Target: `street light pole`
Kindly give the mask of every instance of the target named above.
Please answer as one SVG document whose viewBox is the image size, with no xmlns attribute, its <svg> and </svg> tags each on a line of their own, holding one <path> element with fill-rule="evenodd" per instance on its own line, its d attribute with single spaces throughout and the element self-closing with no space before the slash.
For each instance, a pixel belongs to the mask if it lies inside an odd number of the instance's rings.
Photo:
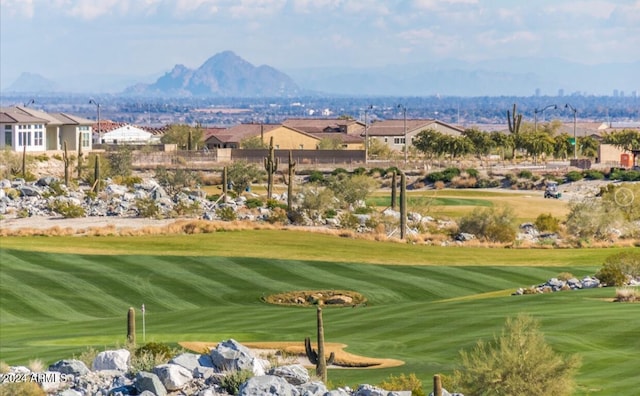
<svg viewBox="0 0 640 396">
<path fill-rule="evenodd" d="M 366 108 L 365 107 L 364 113 L 365 133 L 365 164 L 369 163 L 368 162 L 369 141 L 368 136 L 368 121 L 367 119 L 368 111 L 372 109 L 372 105 L 371 105 Z"/>
<path fill-rule="evenodd" d="M 403 117 L 404 123 L 403 121 L 404 129 L 404 163 L 406 167 L 408 160 L 408 155 L 407 134 L 407 127 L 406 120 L 407 122 L 406 115 L 406 107 L 402 105 L 398 104 L 398 108 L 403 110 Z"/>
<path fill-rule="evenodd" d="M 573 111 L 574 125 L 573 131 L 574 145 L 574 159 L 577 159 L 577 147 L 576 128 L 576 122 L 577 118 L 576 113 L 577 113 L 577 109 L 571 105 L 567 103 L 564 108 L 568 108 Z"/>
<path fill-rule="evenodd" d="M 95 101 L 96 100 L 90 99 L 89 103 L 92 104 L 96 105 L 97 109 L 97 115 L 98 135 L 98 144 L 100 144 L 102 143 L 101 134 L 100 115 L 100 104 Z"/>
<path fill-rule="evenodd" d="M 540 110 L 536 108 L 534 111 L 534 132 L 537 132 L 537 113 L 542 113 L 546 110 L 550 108 L 557 109 L 557 105 L 553 104 L 555 105 L 548 105 Z"/>
</svg>

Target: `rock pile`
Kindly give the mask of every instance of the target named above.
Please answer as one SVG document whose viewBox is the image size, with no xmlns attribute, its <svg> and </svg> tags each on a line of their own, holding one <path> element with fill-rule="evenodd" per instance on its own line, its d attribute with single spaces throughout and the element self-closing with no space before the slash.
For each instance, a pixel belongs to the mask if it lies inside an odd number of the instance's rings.
<svg viewBox="0 0 640 396">
<path fill-rule="evenodd" d="M 601 283 L 599 279 L 591 276 L 585 276 L 580 280 L 574 277 L 566 280 L 562 280 L 557 278 L 552 278 L 544 283 L 525 289 L 519 288 L 512 294 L 515 295 L 547 293 L 560 291 L 585 289 L 601 287 Z"/>
<path fill-rule="evenodd" d="M 306 368 L 299 364 L 270 367 L 270 362 L 255 356 L 250 349 L 230 338 L 221 343 L 208 354 L 183 353 L 170 359 L 167 363 L 155 366 L 149 371 L 140 371 L 134 374 L 130 365 L 130 353 L 124 349 L 103 351 L 95 358 L 90 369 L 80 360 L 61 360 L 51 365 L 46 372 L 34 373 L 22 366 L 11 366 L 9 372 L 2 377 L 4 382 L 21 382 L 28 381 L 38 383 L 48 395 L 65 396 L 103 395 L 118 396 L 134 395 L 147 396 L 185 395 L 206 396 L 229 395 L 232 390 L 227 388 L 225 379 L 240 372 L 251 373 L 250 378 L 239 385 L 237 394 L 243 396 L 410 396 L 412 391 L 387 391 L 364 383 L 354 390 L 347 387 L 329 390 L 323 382 L 311 379 Z"/>
</svg>

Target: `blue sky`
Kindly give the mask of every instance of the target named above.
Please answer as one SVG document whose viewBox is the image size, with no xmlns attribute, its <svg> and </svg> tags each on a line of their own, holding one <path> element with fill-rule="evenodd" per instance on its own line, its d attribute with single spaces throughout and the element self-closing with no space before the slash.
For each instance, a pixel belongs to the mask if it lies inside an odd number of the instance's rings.
<svg viewBox="0 0 640 396">
<path fill-rule="evenodd" d="M 62 79 L 80 75 L 155 76 L 179 63 L 194 69 L 215 53 L 229 49 L 255 65 L 267 64 L 282 70 L 312 67 L 366 67 L 457 59 L 472 62 L 516 56 L 540 58 L 557 57 L 582 63 L 631 62 L 640 61 L 640 0 L 310 0 L 0 0 L 0 82 L 4 88 L 16 79 L 21 72 L 37 73 L 51 79 Z"/>
</svg>

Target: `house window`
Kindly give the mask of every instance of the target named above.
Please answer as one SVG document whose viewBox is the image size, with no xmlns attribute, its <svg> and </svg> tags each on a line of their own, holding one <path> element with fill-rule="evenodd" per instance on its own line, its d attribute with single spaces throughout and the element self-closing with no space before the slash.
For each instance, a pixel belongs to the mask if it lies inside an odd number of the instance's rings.
<svg viewBox="0 0 640 396">
<path fill-rule="evenodd" d="M 12 129 L 11 125 L 5 125 L 4 130 L 5 142 L 5 146 L 13 146 L 13 138 Z"/>
<path fill-rule="evenodd" d="M 300 144 L 299 146 L 299 150 L 300 148 L 302 151 L 303 147 L 303 144 Z"/>
<path fill-rule="evenodd" d="M 384 139 L 385 144 L 386 143 L 388 143 L 388 139 L 386 136 Z"/>
<path fill-rule="evenodd" d="M 43 132 L 41 131 L 35 131 L 34 134 L 34 145 L 37 146 L 42 146 L 43 144 Z"/>
<path fill-rule="evenodd" d="M 81 141 L 82 147 L 90 147 L 90 144 L 89 133 L 83 132 L 81 134 Z"/>
<path fill-rule="evenodd" d="M 18 146 L 31 146 L 31 133 L 29 132 L 19 132 L 18 137 Z"/>
<path fill-rule="evenodd" d="M 405 138 L 394 138 L 394 144 L 404 144 L 405 142 Z"/>
</svg>

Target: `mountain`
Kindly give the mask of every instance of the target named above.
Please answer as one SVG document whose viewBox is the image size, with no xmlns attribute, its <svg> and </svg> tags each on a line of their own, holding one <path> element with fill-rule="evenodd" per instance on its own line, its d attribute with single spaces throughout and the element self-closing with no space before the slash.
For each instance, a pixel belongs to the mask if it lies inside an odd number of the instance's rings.
<svg viewBox="0 0 640 396">
<path fill-rule="evenodd" d="M 5 90 L 8 92 L 31 93 L 47 93 L 59 91 L 59 87 L 55 82 L 44 77 L 38 74 L 24 72 Z"/>
<path fill-rule="evenodd" d="M 124 94 L 137 95 L 157 95 L 190 96 L 202 97 L 206 96 L 221 97 L 280 97 L 295 96 L 301 93 L 300 89 L 289 76 L 269 66 L 264 65 L 256 67 L 231 51 L 226 51 L 217 54 L 210 58 L 197 69 L 193 70 L 181 65 L 177 65 L 169 72 L 160 77 L 153 84 L 138 84 L 126 89 Z"/>
</svg>

